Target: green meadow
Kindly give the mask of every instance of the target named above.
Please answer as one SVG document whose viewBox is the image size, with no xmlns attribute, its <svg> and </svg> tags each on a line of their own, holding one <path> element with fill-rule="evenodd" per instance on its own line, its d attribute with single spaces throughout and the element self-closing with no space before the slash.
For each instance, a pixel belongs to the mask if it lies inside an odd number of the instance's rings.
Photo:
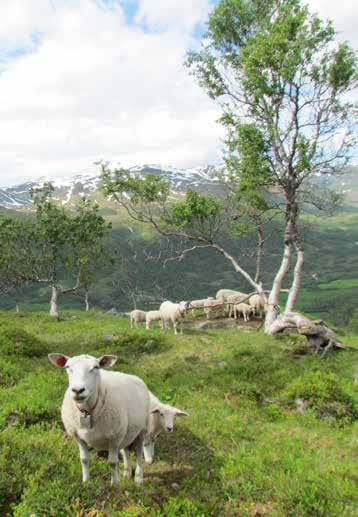
<svg viewBox="0 0 358 517">
<path fill-rule="evenodd" d="M 342 339 L 353 348 L 323 358 L 307 352 L 300 336 L 286 335 L 270 338 L 260 332 L 242 332 L 238 330 L 187 331 L 178 336 L 158 330 L 130 330 L 127 320 L 95 312 L 85 313 L 70 311 L 57 320 L 40 313 L 14 315 L 3 311 L 0 316 L 0 515 L 21 517 L 40 516 L 100 517 L 105 516 L 195 517 L 218 516 L 358 516 L 358 389 L 353 382 L 353 373 L 358 364 L 358 337 L 348 334 Z M 92 452 L 90 482 L 83 486 L 77 444 L 65 436 L 60 419 L 60 408 L 68 376 L 48 363 L 47 354 L 51 351 L 63 352 L 67 355 L 115 353 L 120 358 L 114 369 L 139 375 L 159 398 L 188 412 L 190 417 L 177 419 L 174 433 L 158 437 L 154 465 L 145 465 L 145 483 L 141 486 L 122 478 L 119 487 L 111 488 L 107 462 Z M 303 399 L 304 412 L 297 412 L 297 399 Z"/>
</svg>

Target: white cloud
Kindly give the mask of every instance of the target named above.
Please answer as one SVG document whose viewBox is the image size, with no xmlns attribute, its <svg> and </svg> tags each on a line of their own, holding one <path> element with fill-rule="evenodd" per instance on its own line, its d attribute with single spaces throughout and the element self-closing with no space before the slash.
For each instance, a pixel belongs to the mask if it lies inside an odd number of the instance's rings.
<svg viewBox="0 0 358 517">
<path fill-rule="evenodd" d="M 358 2 L 355 0 L 344 0 L 340 2 L 336 0 L 307 0 L 311 11 L 318 13 L 321 18 L 332 20 L 337 33 L 337 39 L 340 41 L 349 41 L 352 46 L 355 50 L 358 50 L 358 33 L 357 29 L 358 13 Z"/>
<path fill-rule="evenodd" d="M 103 158 L 129 165 L 152 162 L 171 163 L 180 167 L 200 165 L 216 158 L 222 131 L 216 122 L 219 112 L 185 70 L 183 63 L 187 49 L 194 43 L 191 33 L 196 21 L 202 21 L 202 6 L 209 1 L 198 0 L 198 11 L 180 8 L 182 15 L 181 35 L 175 30 L 153 33 L 136 25 L 127 25 L 120 3 L 114 2 L 109 9 L 102 0 L 52 0 L 46 31 L 42 29 L 41 40 L 33 51 L 9 60 L 0 78 L 0 185 L 45 174 L 54 175 L 68 175 L 93 169 L 93 161 Z M 43 23 L 43 19 L 30 9 L 26 23 L 22 22 L 24 43 Z M 15 41 L 19 33 L 18 26 L 7 33 L 7 40 Z M 27 0 L 35 7 L 38 0 Z M 183 30 L 188 20 L 188 31 Z"/>
<path fill-rule="evenodd" d="M 184 30 L 193 29 L 197 23 L 204 22 L 207 18 L 210 8 L 210 4 L 208 0 L 190 0 L 190 5 L 188 8 L 188 2 L 181 0 L 139 0 L 139 9 L 136 18 L 137 21 L 142 22 L 153 28 L 165 29 Z"/>
<path fill-rule="evenodd" d="M 216 161 L 224 131 L 215 121 L 220 113 L 183 66 L 186 51 L 197 43 L 192 34 L 195 27 L 206 19 L 212 0 L 5 0 L 0 3 L 0 51 L 4 57 L 0 63 L 0 185 L 10 184 L 23 179 L 45 175 L 68 175 L 93 170 L 93 162 L 101 158 L 118 161 L 125 165 L 149 163 L 170 163 L 178 167 L 191 167 Z M 323 16 L 332 17 L 342 39 L 349 38 L 355 29 L 352 21 L 357 14 L 356 2 L 345 2 L 339 5 L 327 0 L 311 0 L 310 6 Z M 127 24 L 123 6 L 137 1 L 138 10 L 131 23 Z"/>
</svg>

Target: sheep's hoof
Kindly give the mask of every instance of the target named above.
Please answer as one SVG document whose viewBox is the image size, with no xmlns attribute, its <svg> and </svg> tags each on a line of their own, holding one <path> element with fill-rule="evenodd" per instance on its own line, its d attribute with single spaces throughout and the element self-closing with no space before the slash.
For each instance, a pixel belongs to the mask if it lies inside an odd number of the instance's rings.
<svg viewBox="0 0 358 517">
<path fill-rule="evenodd" d="M 143 481 L 143 476 L 135 476 L 134 481 L 137 484 L 143 484 L 144 480 Z"/>
<path fill-rule="evenodd" d="M 145 458 L 146 463 L 148 464 L 152 464 L 153 462 L 153 458 L 147 458 L 149 459 Z"/>
<path fill-rule="evenodd" d="M 129 470 L 124 470 L 123 475 L 126 478 L 131 478 L 132 476 L 132 472 Z"/>
</svg>

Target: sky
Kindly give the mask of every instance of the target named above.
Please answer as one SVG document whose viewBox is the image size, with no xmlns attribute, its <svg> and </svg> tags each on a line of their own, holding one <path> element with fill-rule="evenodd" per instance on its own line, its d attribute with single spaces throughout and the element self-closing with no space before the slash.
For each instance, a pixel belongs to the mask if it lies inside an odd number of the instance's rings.
<svg viewBox="0 0 358 517">
<path fill-rule="evenodd" d="M 189 74 L 183 63 L 188 50 L 199 46 L 209 13 L 218 0 L 0 0 L 0 186 L 12 185 L 43 176 L 65 176 L 98 171 L 94 162 L 102 159 L 128 166 L 154 163 L 184 168 L 216 163 L 220 161 L 224 135 L 222 128 L 216 121 L 221 113 Z M 334 21 L 340 40 L 347 40 L 358 50 L 358 1 L 309 0 L 309 6 L 323 17 Z"/>
</svg>

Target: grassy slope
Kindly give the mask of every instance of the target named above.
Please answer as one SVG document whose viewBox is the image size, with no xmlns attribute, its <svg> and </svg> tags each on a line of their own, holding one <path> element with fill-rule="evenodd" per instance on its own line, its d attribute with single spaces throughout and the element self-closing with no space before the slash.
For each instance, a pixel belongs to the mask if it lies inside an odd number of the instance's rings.
<svg viewBox="0 0 358 517">
<path fill-rule="evenodd" d="M 351 381 L 357 353 L 348 351 L 321 359 L 313 355 L 300 355 L 301 344 L 298 336 L 269 338 L 260 333 L 242 333 L 235 331 L 193 332 L 177 336 L 159 331 L 129 331 L 127 321 L 95 313 L 87 315 L 76 313 L 77 319 L 53 320 L 39 314 L 18 317 L 0 312 L 0 514 L 20 516 L 38 515 L 96 517 L 103 516 L 196 516 L 267 515 L 285 516 L 322 515 L 329 516 L 358 515 L 357 472 L 357 436 L 358 394 Z M 76 444 L 66 439 L 60 423 L 59 409 L 66 384 L 66 375 L 49 364 L 46 357 L 47 351 L 61 351 L 69 355 L 115 353 L 119 356 L 118 369 L 140 375 L 160 398 L 188 411 L 191 417 L 178 421 L 174 434 L 159 437 L 155 464 L 145 467 L 145 485 L 139 487 L 124 479 L 119 488 L 110 488 L 108 467 L 105 461 L 94 456 L 91 465 L 92 478 L 87 486 L 81 487 L 79 458 Z M 300 415 L 294 411 L 294 400 L 299 396 L 311 403 L 311 408 Z M 26 334 L 20 334 L 24 330 L 41 339 L 26 349 Z M 346 336 L 345 341 L 353 345 L 358 339 Z M 13 348 L 15 342 L 17 355 L 7 355 Z M 34 349 L 38 357 L 28 357 Z"/>
</svg>

